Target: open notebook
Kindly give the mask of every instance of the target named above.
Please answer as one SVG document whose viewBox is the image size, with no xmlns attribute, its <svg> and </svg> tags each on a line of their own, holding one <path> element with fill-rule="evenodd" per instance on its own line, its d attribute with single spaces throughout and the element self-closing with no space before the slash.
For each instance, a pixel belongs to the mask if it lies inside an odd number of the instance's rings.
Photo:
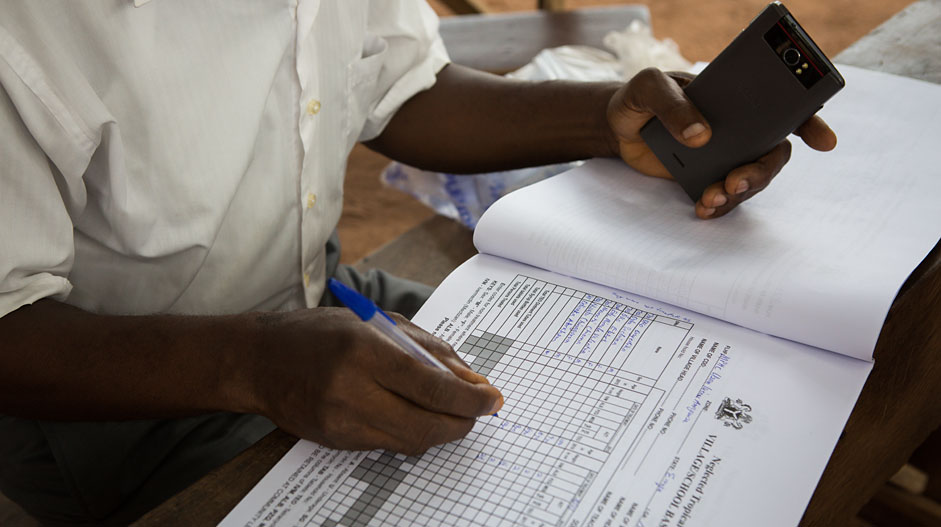
<svg viewBox="0 0 941 527">
<path fill-rule="evenodd" d="M 504 197 L 483 216 L 474 235 L 479 254 L 451 274 L 416 317 L 414 322 L 451 342 L 470 365 L 503 391 L 507 403 L 497 417 L 482 417 L 468 437 L 412 458 L 385 452 L 341 453 L 302 440 L 223 521 L 223 525 L 439 525 L 796 526 L 872 366 L 872 350 L 899 285 L 937 242 L 941 228 L 941 175 L 933 149 L 939 143 L 941 114 L 939 86 L 843 66 L 847 87 L 822 113 L 841 137 L 836 153 L 822 154 L 797 145 L 791 161 L 770 188 L 728 216 L 712 221 L 695 220 L 688 197 L 673 183 L 638 175 L 617 160 L 598 160 Z"/>
</svg>

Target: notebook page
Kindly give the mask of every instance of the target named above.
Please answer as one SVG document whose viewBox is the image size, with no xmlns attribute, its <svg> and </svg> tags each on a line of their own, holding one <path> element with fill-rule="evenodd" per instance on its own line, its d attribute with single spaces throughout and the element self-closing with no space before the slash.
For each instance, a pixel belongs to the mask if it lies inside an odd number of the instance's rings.
<svg viewBox="0 0 941 527">
<path fill-rule="evenodd" d="M 936 150 L 941 141 L 941 86 L 847 66 L 840 66 L 848 85 L 820 112 L 840 137 L 836 151 L 819 153 L 795 143 L 791 160 L 770 187 L 724 218 L 704 222 L 693 217 L 691 203 L 679 187 L 671 182 L 641 176 L 618 160 L 593 160 L 574 170 L 513 193 L 496 203 L 482 218 L 474 235 L 477 250 L 643 295 L 761 331 L 869 361 L 889 306 L 903 281 L 937 242 L 941 228 L 941 171 Z"/>
</svg>

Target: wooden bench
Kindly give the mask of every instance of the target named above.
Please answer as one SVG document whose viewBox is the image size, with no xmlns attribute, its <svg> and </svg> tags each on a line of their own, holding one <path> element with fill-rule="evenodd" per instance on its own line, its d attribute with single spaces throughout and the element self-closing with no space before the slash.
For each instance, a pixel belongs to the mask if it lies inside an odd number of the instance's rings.
<svg viewBox="0 0 941 527">
<path fill-rule="evenodd" d="M 624 30 L 633 20 L 640 20 L 650 25 L 650 13 L 645 5 L 622 5 L 620 6 L 586 8 L 570 11 L 545 11 L 502 14 L 484 14 L 466 15 L 442 18 L 440 32 L 453 62 L 481 70 L 502 74 L 519 68 L 526 64 L 541 50 L 564 45 L 585 45 L 603 49 L 602 39 L 609 31 Z"/>
</svg>

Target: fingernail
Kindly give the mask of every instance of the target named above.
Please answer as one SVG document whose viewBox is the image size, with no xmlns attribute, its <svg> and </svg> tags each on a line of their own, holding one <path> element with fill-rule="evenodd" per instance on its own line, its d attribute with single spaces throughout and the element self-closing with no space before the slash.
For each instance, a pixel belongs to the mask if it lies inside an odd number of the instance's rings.
<svg viewBox="0 0 941 527">
<path fill-rule="evenodd" d="M 749 186 L 749 184 L 746 180 L 742 180 L 737 185 L 735 190 L 736 194 L 739 194 L 744 192 L 748 190 Z"/>
<path fill-rule="evenodd" d="M 715 208 L 705 208 L 703 212 L 705 216 L 710 216 L 714 214 L 716 210 Z"/>
<path fill-rule="evenodd" d="M 682 134 L 684 138 L 689 139 L 698 135 L 705 131 L 705 126 L 700 123 L 694 123 L 685 129 Z"/>
<path fill-rule="evenodd" d="M 487 414 L 494 415 L 501 409 L 504 403 L 503 399 L 502 397 L 498 398 L 498 399 L 487 413 Z"/>
<path fill-rule="evenodd" d="M 727 203 L 727 198 L 722 194 L 717 194 L 712 201 L 713 208 L 714 207 L 719 207 Z"/>
</svg>

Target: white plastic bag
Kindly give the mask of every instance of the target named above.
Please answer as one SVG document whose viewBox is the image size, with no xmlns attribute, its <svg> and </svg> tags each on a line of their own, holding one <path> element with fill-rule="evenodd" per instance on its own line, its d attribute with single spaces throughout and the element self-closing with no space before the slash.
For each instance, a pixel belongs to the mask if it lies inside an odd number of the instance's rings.
<svg viewBox="0 0 941 527">
<path fill-rule="evenodd" d="M 588 46 L 562 46 L 542 50 L 528 64 L 513 72 L 507 73 L 507 77 L 524 80 L 538 81 L 559 79 L 581 81 L 617 81 L 623 79 L 622 68 L 617 57 L 606 51 Z"/>
<path fill-rule="evenodd" d="M 621 67 L 622 79 L 628 80 L 641 70 L 648 67 L 656 67 L 665 71 L 688 71 L 692 64 L 679 53 L 678 45 L 671 39 L 658 40 L 653 37 L 651 30 L 647 25 L 640 21 L 635 20 L 623 31 L 611 31 L 603 39 L 603 44 L 614 52 Z"/>
<path fill-rule="evenodd" d="M 480 174 L 470 176 L 424 171 L 395 161 L 385 168 L 381 176 L 383 184 L 407 193 L 418 199 L 441 215 L 457 220 L 473 230 L 484 211 L 498 199 L 509 192 L 565 171 L 581 162 L 549 165 L 509 171 Z"/>
</svg>

